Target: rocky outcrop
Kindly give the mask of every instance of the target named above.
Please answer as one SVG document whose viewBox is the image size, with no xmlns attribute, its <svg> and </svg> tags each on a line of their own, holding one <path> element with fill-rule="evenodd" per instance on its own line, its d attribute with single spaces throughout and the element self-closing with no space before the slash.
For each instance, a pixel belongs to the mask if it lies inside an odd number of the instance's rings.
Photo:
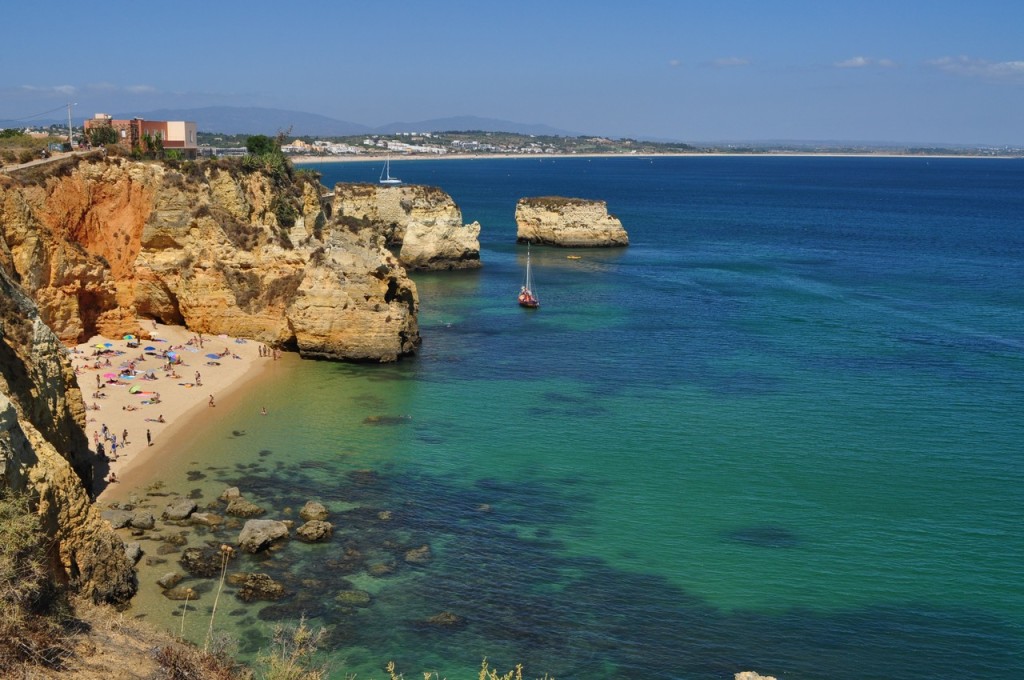
<svg viewBox="0 0 1024 680">
<path fill-rule="evenodd" d="M 533 197 L 519 199 L 516 208 L 515 217 L 517 224 L 517 242 L 570 247 L 602 247 L 627 246 L 629 242 L 627 233 L 618 219 L 608 214 L 605 201 L 558 197 Z"/>
<path fill-rule="evenodd" d="M 333 212 L 337 219 L 356 228 L 369 226 L 384 236 L 390 246 L 400 248 L 398 258 L 403 266 L 416 270 L 439 270 L 472 269 L 480 267 L 479 222 L 463 225 L 461 211 L 450 196 L 439 188 L 420 185 L 387 186 L 368 184 L 340 183 L 334 187 Z"/>
<path fill-rule="evenodd" d="M 161 164 L 94 158 L 30 185 L 7 178 L 0 182 L 0 262 L 38 304 L 41 318 L 66 343 L 80 342 L 99 332 L 110 337 L 138 331 L 135 320 L 141 316 L 211 334 L 226 333 L 297 350 L 306 357 L 389 362 L 414 351 L 419 342 L 417 289 L 375 229 L 353 228 L 328 219 L 320 198 L 322 188 L 312 179 L 277 178 L 227 165 L 186 163 L 179 170 Z"/>
<path fill-rule="evenodd" d="M 0 267 L 0 487 L 29 493 L 43 528 L 52 543 L 50 568 L 55 581 L 77 583 L 80 590 L 97 601 L 126 602 L 137 589 L 134 567 L 121 540 L 91 501 L 87 488 L 91 488 L 94 462 L 84 432 L 84 405 L 65 348 L 41 319 L 36 307 Z"/>
<path fill-rule="evenodd" d="M 238 545 L 247 552 L 254 554 L 267 549 L 274 543 L 289 536 L 288 526 L 282 522 L 273 520 L 248 520 L 243 527 L 238 538 Z"/>
</svg>

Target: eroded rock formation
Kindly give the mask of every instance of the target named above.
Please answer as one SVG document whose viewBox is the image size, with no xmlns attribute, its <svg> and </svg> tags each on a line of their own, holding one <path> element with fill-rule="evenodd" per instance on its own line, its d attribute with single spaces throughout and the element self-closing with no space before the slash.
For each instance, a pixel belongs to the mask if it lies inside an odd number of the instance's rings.
<svg viewBox="0 0 1024 680">
<path fill-rule="evenodd" d="M 417 270 L 439 270 L 472 269 L 480 267 L 479 222 L 463 225 L 461 211 L 451 197 L 439 188 L 420 185 L 388 186 L 354 183 L 338 183 L 334 190 L 333 213 L 341 222 L 355 226 L 371 226 L 384 236 L 390 246 L 400 247 L 399 260 L 407 268 Z"/>
<path fill-rule="evenodd" d="M 92 503 L 85 486 L 92 483 L 93 465 L 83 428 L 85 409 L 66 351 L 56 336 L 42 323 L 37 309 L 0 267 L 0 487 L 29 493 L 52 547 L 50 568 L 55 581 L 74 582 L 82 592 L 98 601 L 126 602 L 138 588 L 133 566 L 122 542 Z"/>
<path fill-rule="evenodd" d="M 601 247 L 628 246 L 628 236 L 619 219 L 608 214 L 606 201 L 559 197 L 529 197 L 518 200 L 515 215 L 517 225 L 517 242 L 552 245 L 566 247 Z"/>
<path fill-rule="evenodd" d="M 184 164 L 180 170 L 159 164 L 95 158 L 30 183 L 6 179 L 0 185 L 0 262 L 39 305 L 41 318 L 66 343 L 80 342 L 98 333 L 113 337 L 138 330 L 135 320 L 141 316 L 211 334 L 227 333 L 298 350 L 303 356 L 368 361 L 392 361 L 415 350 L 419 342 L 417 319 L 418 298 L 415 286 L 374 229 L 339 225 L 327 219 L 316 181 L 273 177 L 260 172 L 243 172 L 232 166 Z"/>
</svg>

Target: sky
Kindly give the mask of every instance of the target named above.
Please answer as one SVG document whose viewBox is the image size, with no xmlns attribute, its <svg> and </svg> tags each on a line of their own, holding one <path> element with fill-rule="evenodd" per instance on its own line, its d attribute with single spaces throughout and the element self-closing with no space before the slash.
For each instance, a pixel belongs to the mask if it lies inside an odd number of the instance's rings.
<svg viewBox="0 0 1024 680">
<path fill-rule="evenodd" d="M 7 0 L 0 14 L 5 25 L 0 51 L 0 119 L 61 119 L 70 102 L 76 124 L 98 112 L 140 115 L 163 108 L 254 106 L 303 111 L 371 126 L 467 115 L 547 125 L 580 134 L 700 142 L 780 140 L 1024 146 L 1024 0 L 777 0 L 745 1 L 731 0 L 421 0 L 355 1 L 181 0 L 171 3 Z"/>
</svg>

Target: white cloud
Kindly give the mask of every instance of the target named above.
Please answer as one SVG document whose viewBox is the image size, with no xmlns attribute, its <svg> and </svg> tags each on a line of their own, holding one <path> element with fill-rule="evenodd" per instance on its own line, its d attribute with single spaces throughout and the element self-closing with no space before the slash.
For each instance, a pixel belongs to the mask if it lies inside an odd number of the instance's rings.
<svg viewBox="0 0 1024 680">
<path fill-rule="evenodd" d="M 78 90 L 72 85 L 44 86 L 24 85 L 23 84 L 22 89 L 32 92 L 43 94 L 55 94 L 71 96 Z"/>
<path fill-rule="evenodd" d="M 1005 81 L 1008 80 L 1024 82 L 1024 60 L 997 62 L 963 56 L 957 57 L 944 57 L 927 62 L 927 64 L 945 72 L 963 76 Z"/>
<path fill-rule="evenodd" d="M 750 61 L 748 59 L 732 56 L 728 57 L 723 57 L 712 60 L 709 65 L 716 68 L 728 68 L 739 67 L 749 65 Z"/>
<path fill-rule="evenodd" d="M 147 85 L 133 85 L 123 88 L 128 92 L 134 94 L 153 94 L 157 92 L 157 89 L 155 87 Z"/>
<path fill-rule="evenodd" d="M 669 66 L 674 68 L 678 67 L 683 63 L 678 59 L 671 59 L 668 63 Z"/>
<path fill-rule="evenodd" d="M 834 66 L 838 68 L 865 68 L 869 67 L 892 68 L 898 65 L 893 60 L 885 58 L 878 59 L 862 56 L 855 56 L 848 59 L 834 63 Z"/>
</svg>

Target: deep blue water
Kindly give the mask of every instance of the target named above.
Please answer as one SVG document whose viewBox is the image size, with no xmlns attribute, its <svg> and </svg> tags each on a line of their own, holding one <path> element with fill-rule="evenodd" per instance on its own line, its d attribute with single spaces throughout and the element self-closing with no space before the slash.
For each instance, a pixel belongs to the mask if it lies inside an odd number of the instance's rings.
<svg viewBox="0 0 1024 680">
<path fill-rule="evenodd" d="M 259 610 L 238 605 L 229 616 L 248 653 L 261 646 L 270 622 L 305 614 L 330 629 L 336 676 L 380 677 L 382 663 L 394 658 L 406 675 L 431 670 L 453 679 L 471 677 L 484 655 L 504 670 L 521 661 L 529 677 L 588 678 L 727 678 L 747 668 L 783 678 L 1005 677 L 1024 671 L 1024 511 L 1024 161 L 937 158 L 687 158 L 539 159 L 392 162 L 391 172 L 407 182 L 440 186 L 458 202 L 466 221 L 480 220 L 483 268 L 478 272 L 418 274 L 423 351 L 393 367 L 304 362 L 269 388 L 273 420 L 254 415 L 269 393 L 256 395 L 196 446 L 212 496 L 225 484 L 238 484 L 272 507 L 296 507 L 312 496 L 331 506 L 339 533 L 328 546 L 292 545 L 257 566 L 288 582 L 297 595 Z M 603 199 L 630 233 L 631 246 L 618 250 L 533 248 L 532 256 L 542 308 L 532 313 L 514 305 L 526 251 L 515 243 L 514 203 L 537 194 Z M 377 180 L 379 163 L 318 165 L 325 183 Z M 334 599 L 340 588 L 366 589 L 374 597 L 368 607 L 351 609 Z M 422 620 L 444 610 L 462 617 L 459 626 L 441 629 Z M 378 577 L 350 561 L 356 553 L 396 571 Z M 430 544 L 433 560 L 410 566 L 403 550 Z M 369 416 L 386 416 L 387 425 L 366 424 Z"/>
</svg>

